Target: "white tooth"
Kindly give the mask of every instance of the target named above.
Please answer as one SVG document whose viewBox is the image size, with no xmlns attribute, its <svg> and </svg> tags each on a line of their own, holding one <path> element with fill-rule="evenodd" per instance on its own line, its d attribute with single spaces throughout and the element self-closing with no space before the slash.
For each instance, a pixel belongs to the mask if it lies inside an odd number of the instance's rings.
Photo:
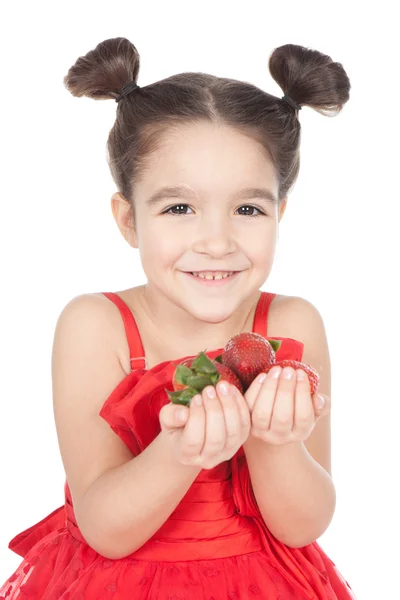
<svg viewBox="0 0 400 600">
<path fill-rule="evenodd" d="M 218 273 L 214 275 L 205 273 L 194 273 L 192 274 L 203 279 L 212 280 L 219 280 L 223 278 L 227 278 L 233 274 L 233 272 L 223 273 Z"/>
</svg>

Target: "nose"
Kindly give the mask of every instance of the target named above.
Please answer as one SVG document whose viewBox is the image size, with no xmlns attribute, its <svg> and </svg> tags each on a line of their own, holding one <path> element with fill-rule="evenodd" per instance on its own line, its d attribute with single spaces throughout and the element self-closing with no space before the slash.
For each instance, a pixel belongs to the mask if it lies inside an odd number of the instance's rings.
<svg viewBox="0 0 400 600">
<path fill-rule="evenodd" d="M 206 253 L 212 256 L 219 257 L 237 251 L 237 244 L 234 238 L 234 233 L 232 225 L 226 215 L 218 217 L 215 212 L 213 216 L 209 218 L 205 218 L 200 220 L 197 232 L 194 235 L 193 251 L 200 253 Z"/>
</svg>

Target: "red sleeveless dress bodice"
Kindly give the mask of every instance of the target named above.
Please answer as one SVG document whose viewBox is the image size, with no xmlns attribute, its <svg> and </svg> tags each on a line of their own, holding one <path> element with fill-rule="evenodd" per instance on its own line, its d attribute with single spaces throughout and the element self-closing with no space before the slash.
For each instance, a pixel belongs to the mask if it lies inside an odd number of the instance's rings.
<svg viewBox="0 0 400 600">
<path fill-rule="evenodd" d="M 232 459 L 209 470 L 202 470 L 175 510 L 157 532 L 140 548 L 128 556 L 114 560 L 102 556 L 87 544 L 76 521 L 68 481 L 64 485 L 65 503 L 40 521 L 11 540 L 8 547 L 24 558 L 21 564 L 0 589 L 0 600 L 28 599 L 33 600 L 252 600 L 345 600 L 356 599 L 349 585 L 316 541 L 302 548 L 290 548 L 275 538 L 264 523 L 254 497 L 244 451 L 242 446 Z M 103 404 L 99 414 L 137 457 L 160 433 L 159 410 L 169 401 L 164 388 L 172 390 L 172 378 L 176 365 L 187 357 L 166 361 L 148 370 L 141 338 L 133 314 L 117 293 L 105 292 L 105 296 L 117 305 L 124 323 L 130 351 L 132 371 L 118 385 Z M 276 294 L 261 292 L 254 317 L 253 331 L 267 338 L 268 307 Z M 276 355 L 277 360 L 292 359 L 301 361 L 304 346 L 300 341 L 274 336 L 283 342 Z M 223 348 L 205 352 L 212 359 L 222 353 Z"/>
</svg>

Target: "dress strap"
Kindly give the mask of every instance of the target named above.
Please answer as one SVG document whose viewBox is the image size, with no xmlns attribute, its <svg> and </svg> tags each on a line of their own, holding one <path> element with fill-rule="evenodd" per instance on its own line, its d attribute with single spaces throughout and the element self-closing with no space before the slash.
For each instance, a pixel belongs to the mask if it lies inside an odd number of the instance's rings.
<svg viewBox="0 0 400 600">
<path fill-rule="evenodd" d="M 267 337 L 268 317 L 268 312 L 270 305 L 276 294 L 268 292 L 262 292 L 258 302 L 254 318 L 253 332 L 262 335 L 263 337 Z"/>
<path fill-rule="evenodd" d="M 105 296 L 115 304 L 120 311 L 124 324 L 128 343 L 130 352 L 130 358 L 131 370 L 142 369 L 148 369 L 148 365 L 142 343 L 140 334 L 134 317 L 131 311 L 125 302 L 119 295 L 113 292 L 102 292 L 104 296 Z"/>
</svg>

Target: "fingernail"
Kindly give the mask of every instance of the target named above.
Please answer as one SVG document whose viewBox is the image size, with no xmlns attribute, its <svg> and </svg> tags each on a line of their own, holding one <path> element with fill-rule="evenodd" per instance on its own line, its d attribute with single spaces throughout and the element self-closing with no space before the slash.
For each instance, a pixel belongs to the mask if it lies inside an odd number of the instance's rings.
<svg viewBox="0 0 400 600">
<path fill-rule="evenodd" d="M 202 404 L 202 398 L 200 394 L 196 394 L 192 400 L 196 406 L 201 406 Z"/>
<path fill-rule="evenodd" d="M 282 369 L 281 367 L 276 367 L 272 369 L 272 378 L 277 379 L 279 378 L 281 373 Z"/>
<path fill-rule="evenodd" d="M 318 394 L 317 393 L 317 397 L 316 404 L 317 408 L 322 409 L 325 404 L 325 399 L 322 395 Z"/>
<path fill-rule="evenodd" d="M 206 395 L 207 393 L 208 397 L 212 398 L 216 397 L 216 395 L 215 388 L 212 386 L 208 386 L 206 390 Z"/>
<path fill-rule="evenodd" d="M 287 380 L 291 379 L 293 376 L 293 369 L 289 367 L 283 369 L 283 378 Z"/>
<path fill-rule="evenodd" d="M 223 382 L 219 385 L 219 389 L 220 391 L 223 395 L 227 395 L 229 390 L 228 389 L 228 384 L 224 382 Z"/>
<path fill-rule="evenodd" d="M 303 370 L 299 369 L 296 370 L 297 380 L 302 381 L 304 381 L 306 376 L 305 372 Z"/>
<path fill-rule="evenodd" d="M 259 377 L 258 381 L 260 384 L 264 382 L 267 376 L 267 374 L 266 373 L 262 373 Z"/>
</svg>

